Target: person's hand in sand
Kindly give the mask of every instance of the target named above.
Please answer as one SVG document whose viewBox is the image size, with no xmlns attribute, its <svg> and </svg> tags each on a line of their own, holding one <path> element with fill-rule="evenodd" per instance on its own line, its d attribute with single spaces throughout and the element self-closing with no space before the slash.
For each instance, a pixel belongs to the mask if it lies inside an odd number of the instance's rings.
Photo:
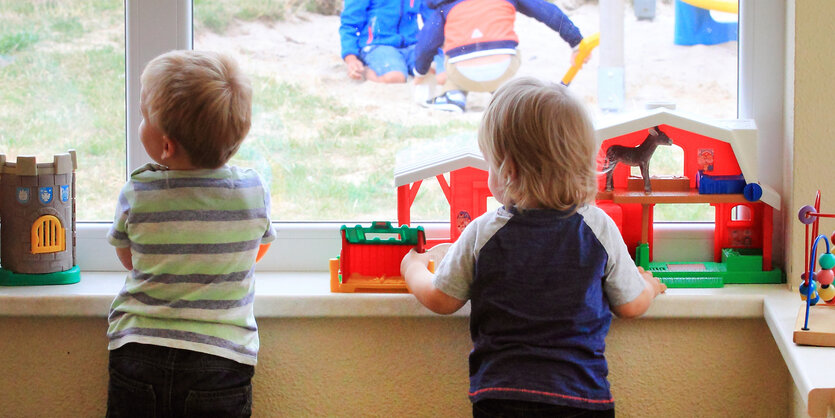
<svg viewBox="0 0 835 418">
<path fill-rule="evenodd" d="M 348 75 L 351 79 L 358 80 L 363 80 L 365 67 L 362 61 L 355 55 L 352 54 L 345 56 L 344 61 L 346 63 Z"/>
</svg>

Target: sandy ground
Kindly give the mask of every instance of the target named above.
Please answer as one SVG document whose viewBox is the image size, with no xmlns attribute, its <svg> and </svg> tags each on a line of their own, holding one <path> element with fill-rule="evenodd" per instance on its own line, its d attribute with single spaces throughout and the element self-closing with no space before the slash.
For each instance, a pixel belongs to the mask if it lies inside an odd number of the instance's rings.
<svg viewBox="0 0 835 418">
<path fill-rule="evenodd" d="M 487 93 L 470 94 L 467 113 L 462 116 L 424 109 L 414 102 L 411 80 L 405 84 L 391 85 L 355 81 L 348 78 L 340 54 L 338 30 L 340 17 L 304 13 L 284 22 L 267 23 L 257 22 L 234 24 L 225 36 L 197 30 L 194 47 L 228 51 L 238 56 L 248 71 L 298 83 L 319 94 L 333 97 L 345 104 L 371 113 L 384 112 L 390 120 L 414 123 L 437 118 L 479 118 L 490 97 Z M 638 20 L 628 3 L 624 11 L 624 66 L 625 90 L 624 111 L 643 109 L 648 102 L 673 102 L 680 110 L 717 118 L 736 117 L 737 42 L 708 46 L 679 46 L 673 44 L 675 23 L 674 6 L 663 1 L 657 1 L 654 20 Z M 518 75 L 529 75 L 558 82 L 569 68 L 570 49 L 558 35 L 542 23 L 517 13 L 516 29 L 520 39 L 520 49 L 523 62 Z M 600 56 L 599 48 L 571 83 L 571 89 L 586 100 L 594 114 L 599 115 L 597 90 Z M 587 2 L 574 9 L 565 11 L 585 36 L 599 31 L 600 11 L 597 2 Z M 564 0 L 562 4 L 578 2 Z"/>
</svg>

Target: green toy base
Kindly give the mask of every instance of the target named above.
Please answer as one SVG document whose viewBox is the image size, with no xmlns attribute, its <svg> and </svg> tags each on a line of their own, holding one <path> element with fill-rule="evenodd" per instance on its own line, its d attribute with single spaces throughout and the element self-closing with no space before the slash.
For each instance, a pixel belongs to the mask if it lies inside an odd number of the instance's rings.
<svg viewBox="0 0 835 418">
<path fill-rule="evenodd" d="M 647 244 L 641 244 L 636 249 L 636 264 L 651 272 L 670 288 L 717 288 L 722 287 L 726 284 L 776 284 L 784 282 L 782 271 L 777 268 L 767 271 L 762 271 L 762 256 L 760 251 L 745 249 L 722 249 L 722 262 L 661 262 L 649 261 L 649 248 Z"/>
<path fill-rule="evenodd" d="M 80 269 L 77 265 L 66 271 L 40 274 L 29 274 L 15 273 L 0 267 L 0 286 L 24 286 L 73 284 L 80 282 Z"/>
</svg>

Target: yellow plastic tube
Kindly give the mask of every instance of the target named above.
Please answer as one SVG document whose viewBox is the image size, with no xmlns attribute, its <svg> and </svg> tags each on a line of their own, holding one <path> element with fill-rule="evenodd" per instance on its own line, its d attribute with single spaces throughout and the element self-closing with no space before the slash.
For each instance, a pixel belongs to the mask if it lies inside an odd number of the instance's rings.
<svg viewBox="0 0 835 418">
<path fill-rule="evenodd" d="M 568 86 L 581 68 L 593 49 L 599 45 L 600 39 L 600 33 L 595 33 L 595 34 L 585 37 L 578 46 L 578 53 L 573 64 L 568 70 L 561 81 L 563 85 Z"/>
</svg>

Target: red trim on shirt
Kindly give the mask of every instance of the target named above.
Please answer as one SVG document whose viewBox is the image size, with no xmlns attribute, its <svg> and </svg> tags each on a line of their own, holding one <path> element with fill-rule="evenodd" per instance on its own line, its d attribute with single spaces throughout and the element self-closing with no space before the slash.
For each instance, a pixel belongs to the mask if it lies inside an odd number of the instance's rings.
<svg viewBox="0 0 835 418">
<path fill-rule="evenodd" d="M 496 388 L 484 388 L 468 394 L 472 397 L 485 392 L 499 391 L 497 392 L 520 392 L 541 395 L 560 398 L 580 401 L 589 403 L 602 404 L 615 402 L 613 398 L 606 400 L 594 399 L 590 399 L 579 397 L 548 392 L 525 389 L 509 388 L 504 388 L 498 387 Z"/>
</svg>

